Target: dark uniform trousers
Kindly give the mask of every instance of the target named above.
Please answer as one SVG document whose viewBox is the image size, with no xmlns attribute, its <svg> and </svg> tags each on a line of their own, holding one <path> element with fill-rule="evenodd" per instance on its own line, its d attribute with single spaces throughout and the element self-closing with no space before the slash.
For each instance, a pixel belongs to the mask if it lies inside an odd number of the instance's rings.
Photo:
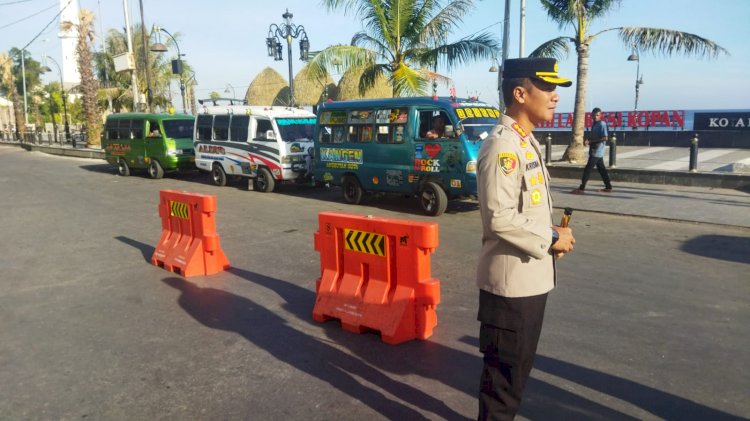
<svg viewBox="0 0 750 421">
<path fill-rule="evenodd" d="M 480 382 L 479 403 L 479 420 L 513 420 L 520 407 L 522 394 L 531 370 L 542 326 L 547 297 L 547 293 L 535 296 L 513 298 L 498 296 L 480 289 L 480 302 L 478 319 L 481 323 L 480 332 L 480 350 L 484 355 L 484 364 Z"/>
</svg>

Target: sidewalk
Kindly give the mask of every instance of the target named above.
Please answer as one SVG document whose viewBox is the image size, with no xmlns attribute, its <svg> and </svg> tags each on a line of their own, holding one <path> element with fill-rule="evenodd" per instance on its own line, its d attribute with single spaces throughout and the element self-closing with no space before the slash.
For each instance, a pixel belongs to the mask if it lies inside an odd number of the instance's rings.
<svg viewBox="0 0 750 421">
<path fill-rule="evenodd" d="M 744 227 L 750 227 L 750 192 L 731 189 L 619 182 L 613 182 L 613 192 L 607 193 L 597 192 L 603 185 L 595 171 L 584 195 L 570 194 L 572 190 L 578 187 L 580 180 L 552 177 L 553 204 L 557 208 L 571 207 L 575 210 L 663 219 Z"/>
</svg>

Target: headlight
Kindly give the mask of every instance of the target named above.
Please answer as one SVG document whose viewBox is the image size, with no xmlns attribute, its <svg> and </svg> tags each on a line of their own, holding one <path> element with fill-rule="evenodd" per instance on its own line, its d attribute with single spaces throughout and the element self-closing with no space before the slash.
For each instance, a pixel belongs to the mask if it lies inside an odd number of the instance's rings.
<svg viewBox="0 0 750 421">
<path fill-rule="evenodd" d="M 466 165 L 466 173 L 476 173 L 477 162 L 475 161 L 468 161 Z"/>
</svg>

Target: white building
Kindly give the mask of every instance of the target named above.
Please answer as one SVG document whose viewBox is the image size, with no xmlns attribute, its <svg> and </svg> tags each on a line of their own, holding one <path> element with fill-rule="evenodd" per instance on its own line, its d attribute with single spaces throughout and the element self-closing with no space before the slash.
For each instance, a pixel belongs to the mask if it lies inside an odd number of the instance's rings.
<svg viewBox="0 0 750 421">
<path fill-rule="evenodd" d="M 60 7 L 61 11 L 60 18 L 60 23 L 67 22 L 73 23 L 68 30 L 64 31 L 61 29 L 58 35 L 61 39 L 62 53 L 62 71 L 63 85 L 66 90 L 69 90 L 75 86 L 79 85 L 81 80 L 80 74 L 78 69 L 76 47 L 78 38 L 79 16 L 78 0 L 60 0 Z"/>
</svg>

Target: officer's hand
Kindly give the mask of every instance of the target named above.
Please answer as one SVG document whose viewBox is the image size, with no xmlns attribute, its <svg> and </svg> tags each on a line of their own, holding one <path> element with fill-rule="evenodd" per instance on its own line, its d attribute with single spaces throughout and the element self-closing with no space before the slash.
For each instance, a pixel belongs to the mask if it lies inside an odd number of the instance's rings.
<svg viewBox="0 0 750 421">
<path fill-rule="evenodd" d="M 559 234 L 559 238 L 550 248 L 555 258 L 558 259 L 562 257 L 563 255 L 572 251 L 575 243 L 575 239 L 572 234 L 572 229 L 568 227 L 562 228 L 564 227 L 554 226 L 553 229 Z"/>
</svg>

